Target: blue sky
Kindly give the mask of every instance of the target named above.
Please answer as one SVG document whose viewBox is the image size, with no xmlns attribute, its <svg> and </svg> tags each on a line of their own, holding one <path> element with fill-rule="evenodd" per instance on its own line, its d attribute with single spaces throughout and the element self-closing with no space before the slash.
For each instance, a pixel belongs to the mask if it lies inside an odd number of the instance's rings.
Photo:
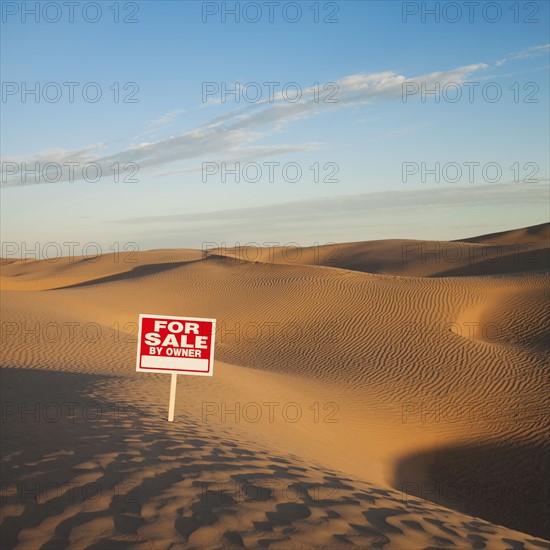
<svg viewBox="0 0 550 550">
<path fill-rule="evenodd" d="M 475 6 L 471 23 L 465 2 L 440 2 L 440 21 L 422 11 L 436 6 L 435 2 L 366 1 L 300 2 L 302 14 L 294 24 L 284 20 L 298 14 L 288 1 L 274 6 L 272 23 L 265 2 L 256 2 L 263 13 L 256 24 L 221 12 L 247 2 L 99 2 L 101 15 L 82 2 L 75 9 L 72 23 L 63 2 L 43 13 L 22 15 L 36 2 L 2 2 L 2 242 L 96 242 L 107 249 L 112 242 L 136 242 L 141 248 L 200 247 L 202 242 L 296 242 L 300 244 L 392 238 L 452 239 L 548 221 L 548 111 L 549 25 L 548 2 L 499 2 L 501 16 L 483 1 Z M 251 95 L 259 86 L 264 101 L 250 102 L 214 94 L 203 103 L 203 83 L 234 88 L 237 82 Z M 23 182 L 22 166 L 64 165 L 74 162 L 75 182 L 65 169 L 49 182 L 30 173 Z M 103 177 L 96 182 L 76 179 L 89 162 L 99 166 Z M 230 169 L 252 163 L 237 183 L 232 175 L 221 181 L 223 164 Z M 437 103 L 433 96 L 420 97 L 422 83 L 444 89 Z M 120 180 L 138 168 L 132 182 L 114 181 L 112 165 L 120 162 Z M 52 101 L 21 93 L 37 83 Z M 92 103 L 81 96 L 85 83 L 88 91 L 101 90 L 101 99 Z M 403 100 L 403 82 L 419 90 Z M 333 173 L 332 181 L 315 181 L 313 166 L 318 166 L 321 180 Z M 277 82 L 272 103 L 265 82 Z M 74 102 L 70 102 L 67 82 L 74 82 Z M 440 178 L 421 173 L 424 168 L 438 170 Z M 303 97 L 291 103 L 296 85 Z M 260 166 L 262 177 L 254 182 L 255 166 Z M 119 23 L 114 22 L 113 5 L 119 9 Z M 287 96 L 279 93 L 287 83 L 291 83 Z M 334 89 L 333 103 L 322 101 Z M 453 180 L 458 165 L 464 177 Z M 296 164 L 303 174 L 293 181 Z M 313 21 L 316 5 L 322 21 Z M 469 181 L 468 166 L 473 166 L 474 178 Z M 313 85 L 319 85 L 320 96 L 313 95 Z M 216 174 L 204 175 L 207 164 Z M 456 89 L 463 98 L 454 102 Z M 404 162 L 410 174 L 403 178 Z M 324 16 L 337 22 L 322 23 Z"/>
</svg>

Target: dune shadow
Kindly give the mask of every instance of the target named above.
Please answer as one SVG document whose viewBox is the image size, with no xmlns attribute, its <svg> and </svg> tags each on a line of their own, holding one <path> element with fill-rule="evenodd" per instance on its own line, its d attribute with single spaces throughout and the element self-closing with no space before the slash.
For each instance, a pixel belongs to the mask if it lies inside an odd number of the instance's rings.
<svg viewBox="0 0 550 550">
<path fill-rule="evenodd" d="M 170 512 L 179 543 L 184 544 L 200 529 L 219 524 L 224 516 L 237 514 L 241 505 L 265 506 L 264 521 L 249 525 L 254 537 L 262 537 L 308 518 L 314 507 L 328 508 L 342 499 L 333 478 L 326 476 L 326 484 L 308 483 L 308 472 L 281 457 L 273 456 L 265 450 L 248 450 L 242 442 L 209 436 L 192 418 L 180 416 L 174 426 L 168 426 L 150 411 L 126 407 L 126 403 L 96 397 L 104 387 L 124 383 L 121 377 L 33 369 L 1 368 L 0 373 L 0 397 L 2 413 L 2 459 L 0 466 L 3 511 L 0 517 L 0 548 L 9 550 L 21 545 L 21 536 L 49 523 L 44 533 L 46 540 L 38 547 L 60 549 L 70 547 L 72 534 L 94 524 L 109 525 L 110 534 L 99 537 L 88 548 L 130 548 L 146 542 L 139 530 L 147 523 L 144 507 L 177 502 L 177 510 Z M 240 546 L 241 534 L 231 529 L 225 536 L 227 546 Z"/>
<path fill-rule="evenodd" d="M 503 275 L 508 274 L 533 272 L 534 273 L 547 273 L 550 269 L 550 248 L 546 247 L 535 247 L 531 250 L 515 251 L 512 245 L 503 245 L 496 248 L 497 252 L 493 252 L 494 256 L 487 259 L 482 259 L 475 261 L 439 272 L 431 277 L 435 278 L 444 277 L 477 276 Z"/>
<path fill-rule="evenodd" d="M 399 462 L 395 470 L 393 486 L 400 491 L 404 502 L 413 501 L 408 495 L 428 501 L 519 531 L 546 539 L 550 539 L 550 516 L 548 506 L 550 494 L 550 474 L 547 466 L 550 462 L 550 447 L 542 445 L 487 445 L 447 447 L 406 456 Z"/>
<path fill-rule="evenodd" d="M 210 433 L 194 418 L 181 413 L 172 426 L 160 420 L 157 409 L 126 407 L 127 403 L 116 401 L 118 395 L 129 398 L 125 378 L 33 369 L 1 368 L 0 389 L 2 417 L 2 461 L 0 467 L 3 509 L 0 515 L 0 548 L 8 550 L 21 546 L 55 550 L 72 547 L 84 535 L 87 543 L 80 546 L 91 550 L 153 547 L 172 528 L 172 547 L 195 548 L 202 535 L 219 528 L 224 548 L 277 547 L 278 541 L 287 546 L 294 536 L 300 540 L 320 523 L 326 527 L 323 540 L 312 546 L 322 548 L 382 548 L 391 543 L 394 536 L 401 536 L 411 529 L 426 542 L 448 547 L 464 541 L 463 534 L 454 530 L 456 523 L 425 500 L 405 504 L 400 493 L 355 480 L 338 473 L 250 444 L 226 432 Z M 495 534 L 495 527 L 482 521 L 465 518 L 462 525 L 469 539 L 482 549 Z M 401 478 L 421 482 L 414 457 L 402 465 Z M 544 529 L 526 524 L 528 514 L 535 515 L 530 504 L 520 524 L 509 525 L 522 531 L 544 533 Z M 519 453 L 517 468 L 545 458 L 536 454 L 529 462 Z M 433 466 L 445 472 L 445 451 Z M 520 548 L 523 541 L 510 538 L 507 544 Z M 541 519 L 543 494 L 535 516 Z M 507 464 L 512 460 L 502 451 L 503 462 Z M 475 460 L 462 450 L 463 460 Z"/>
<path fill-rule="evenodd" d="M 172 262 L 156 264 L 151 264 L 135 267 L 131 270 L 79 283 L 54 288 L 48 290 L 56 290 L 91 286 L 104 283 L 132 279 L 152 275 L 181 267 L 204 260 L 201 259 L 193 260 L 179 262 Z"/>
</svg>

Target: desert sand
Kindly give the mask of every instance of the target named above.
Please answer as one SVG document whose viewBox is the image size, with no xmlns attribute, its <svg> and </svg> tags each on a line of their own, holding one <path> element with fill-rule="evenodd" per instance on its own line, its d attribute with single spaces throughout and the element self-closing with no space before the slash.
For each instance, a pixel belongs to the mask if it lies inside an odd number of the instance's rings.
<svg viewBox="0 0 550 550">
<path fill-rule="evenodd" d="M 53 261 L 3 259 L 1 277 L 2 357 L 0 374 L 2 405 L 2 486 L 1 549 L 100 549 L 255 548 L 288 549 L 385 548 L 549 549 L 548 333 L 550 224 L 538 226 L 452 242 L 399 240 L 333 244 L 307 248 L 283 247 L 160 250 Z M 140 313 L 217 318 L 214 377 L 179 376 L 175 423 L 166 422 L 170 375 L 135 373 L 137 319 Z"/>
</svg>

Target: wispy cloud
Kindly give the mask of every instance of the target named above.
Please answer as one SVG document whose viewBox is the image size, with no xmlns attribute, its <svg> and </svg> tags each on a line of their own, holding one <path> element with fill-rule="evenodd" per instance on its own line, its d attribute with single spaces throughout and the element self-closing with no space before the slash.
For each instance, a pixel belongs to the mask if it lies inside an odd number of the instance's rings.
<svg viewBox="0 0 550 550">
<path fill-rule="evenodd" d="M 486 64 L 475 64 L 456 68 L 448 71 L 441 71 L 415 77 L 409 78 L 391 71 L 369 74 L 359 74 L 351 75 L 333 83 L 336 88 L 336 92 L 333 98 L 334 103 L 326 103 L 312 90 L 305 90 L 300 101 L 294 102 L 286 101 L 282 93 L 276 94 L 274 103 L 266 99 L 259 103 L 243 107 L 215 118 L 204 124 L 203 128 L 248 129 L 261 128 L 269 124 L 277 129 L 291 122 L 307 117 L 320 114 L 335 107 L 353 107 L 359 105 L 367 104 L 376 100 L 400 100 L 402 96 L 402 86 L 404 82 L 424 82 L 428 84 L 438 82 L 442 85 L 451 82 L 459 82 L 464 81 L 474 73 L 487 68 Z"/>
<path fill-rule="evenodd" d="M 221 157 L 215 161 L 220 164 L 225 163 L 231 165 L 238 163 L 243 164 L 257 162 L 267 158 L 271 158 L 275 156 L 300 152 L 313 151 L 319 149 L 323 144 L 319 142 L 308 142 L 310 143 L 290 144 L 285 144 L 274 146 L 261 146 L 239 147 L 232 151 L 227 149 L 225 157 Z M 179 170 L 174 170 L 157 174 L 157 177 L 163 177 L 181 174 L 194 174 L 202 172 L 202 165 L 195 165 L 191 167 Z"/>
<path fill-rule="evenodd" d="M 148 122 L 147 126 L 151 128 L 157 128 L 165 126 L 170 124 L 181 114 L 187 111 L 184 109 L 176 109 L 166 113 L 159 117 Z"/>
<path fill-rule="evenodd" d="M 246 219 L 256 221 L 270 219 L 298 219 L 302 217 L 309 219 L 313 216 L 323 217 L 327 215 L 361 214 L 384 210 L 400 210 L 405 208 L 448 207 L 450 203 L 454 206 L 477 207 L 486 204 L 501 206 L 519 204 L 537 204 L 549 198 L 550 192 L 546 181 L 535 184 L 519 184 L 511 182 L 498 185 L 490 185 L 442 187 L 418 190 L 397 190 L 359 194 L 347 196 L 311 199 L 254 207 L 222 210 L 189 214 L 150 216 L 111 220 L 111 223 L 144 224 L 151 223 L 184 223 L 198 221 L 242 220 Z"/>
<path fill-rule="evenodd" d="M 495 65 L 499 67 L 508 63 L 515 60 L 523 60 L 550 54 L 550 44 L 543 45 L 534 46 L 518 52 L 510 54 L 506 57 L 496 62 Z"/>
<path fill-rule="evenodd" d="M 443 187 L 420 190 L 399 190 L 303 200 L 260 206 L 183 214 L 148 216 L 111 220 L 122 231 L 130 229 L 136 238 L 143 234 L 146 242 L 154 243 L 156 236 L 162 237 L 161 242 L 181 246 L 181 234 L 195 235 L 191 229 L 200 226 L 200 240 L 217 242 L 221 239 L 226 243 L 273 242 L 287 243 L 294 242 L 299 234 L 303 246 L 317 242 L 345 242 L 350 240 L 384 238 L 429 238 L 457 239 L 488 231 L 477 230 L 471 220 L 472 211 L 479 214 L 475 218 L 486 221 L 493 218 L 493 224 L 488 228 L 494 231 L 509 228 L 510 215 L 527 208 L 530 213 L 524 224 L 547 222 L 547 210 L 544 206 L 550 198 L 548 181 L 537 184 L 525 184 L 509 183 L 494 185 Z M 190 240 L 185 246 L 200 247 L 202 242 Z M 488 215 L 496 209 L 501 213 L 500 219 Z M 426 211 L 442 213 L 438 216 L 426 216 Z M 388 219 L 398 220 L 388 226 Z"/>
<path fill-rule="evenodd" d="M 178 136 L 153 142 L 144 142 L 114 154 L 102 156 L 95 153 L 100 147 L 92 146 L 73 151 L 60 150 L 39 152 L 26 159 L 2 158 L 2 186 L 49 183 L 48 178 L 39 177 L 39 182 L 32 178 L 23 183 L 14 166 L 24 163 L 28 166 L 53 162 L 62 168 L 61 177 L 54 181 L 71 181 L 71 173 L 66 164 L 72 162 L 95 162 L 101 169 L 101 174 L 110 174 L 109 167 L 116 163 L 134 163 L 142 170 L 161 167 L 165 168 L 172 163 L 205 160 L 219 162 L 229 158 L 233 161 L 249 157 L 253 153 L 274 155 L 313 149 L 318 145 L 308 143 L 288 144 L 259 147 L 258 142 L 277 132 L 283 127 L 304 118 L 318 116 L 333 109 L 352 107 L 382 100 L 396 101 L 401 99 L 403 83 L 409 81 L 423 82 L 427 84 L 465 81 L 475 73 L 486 69 L 487 65 L 479 63 L 409 78 L 391 71 L 368 74 L 349 75 L 334 83 L 336 87 L 335 103 L 326 103 L 312 90 L 305 90 L 300 101 L 293 103 L 278 93 L 273 102 L 266 101 L 256 104 L 250 104 L 212 119 L 192 130 Z M 169 124 L 182 110 L 174 110 L 151 122 L 158 124 Z"/>
</svg>

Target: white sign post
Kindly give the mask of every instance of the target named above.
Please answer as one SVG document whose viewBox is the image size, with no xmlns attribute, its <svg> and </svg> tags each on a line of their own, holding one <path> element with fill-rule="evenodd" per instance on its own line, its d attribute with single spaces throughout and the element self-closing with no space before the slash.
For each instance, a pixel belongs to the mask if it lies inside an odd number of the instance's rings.
<svg viewBox="0 0 550 550">
<path fill-rule="evenodd" d="M 171 376 L 170 399 L 169 404 L 169 408 L 168 421 L 172 422 L 174 420 L 175 402 L 176 393 L 177 379 L 177 374 L 172 372 Z"/>
<path fill-rule="evenodd" d="M 171 381 L 168 414 L 168 421 L 172 422 L 174 418 L 177 380 L 177 375 L 182 374 L 202 376 L 213 376 L 215 329 L 216 319 L 210 319 L 139 314 L 139 323 L 138 342 L 136 372 L 171 373 Z"/>
</svg>

